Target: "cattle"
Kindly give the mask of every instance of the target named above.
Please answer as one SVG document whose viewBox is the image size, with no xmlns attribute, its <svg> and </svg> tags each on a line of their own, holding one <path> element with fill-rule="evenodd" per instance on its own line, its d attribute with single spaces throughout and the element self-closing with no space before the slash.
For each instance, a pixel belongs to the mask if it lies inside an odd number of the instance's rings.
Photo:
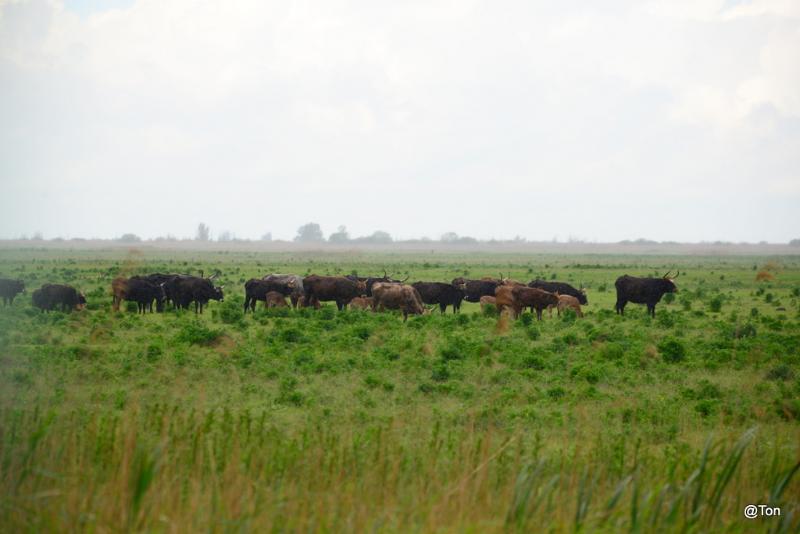
<svg viewBox="0 0 800 534">
<path fill-rule="evenodd" d="M 222 301 L 224 300 L 223 286 L 217 287 L 213 286 L 213 280 L 216 276 L 209 278 L 203 278 L 185 275 L 184 274 L 167 281 L 164 285 L 165 292 L 173 301 L 177 309 L 188 309 L 190 303 L 195 302 L 195 313 L 203 313 L 203 307 L 211 300 Z"/>
<path fill-rule="evenodd" d="M 560 295 L 568 295 L 576 298 L 580 304 L 585 305 L 589 304 L 584 288 L 577 289 L 571 285 L 563 282 L 550 282 L 538 279 L 528 282 L 528 287 L 541 289 L 551 293 L 557 293 Z"/>
<path fill-rule="evenodd" d="M 144 277 L 134 276 L 128 279 L 121 277 L 115 278 L 112 282 L 112 287 L 113 299 L 112 308 L 117 312 L 121 303 L 124 300 L 137 303 L 138 313 L 144 313 L 148 310 L 152 313 L 152 305 L 155 300 L 156 304 L 156 310 L 160 312 L 163 311 L 163 306 L 166 295 L 163 285 L 150 281 L 150 277 Z"/>
<path fill-rule="evenodd" d="M 515 286 L 500 284 L 502 285 L 497 286 L 495 290 L 494 304 L 499 314 L 508 309 L 515 319 L 517 315 L 515 311 L 513 290 Z"/>
<path fill-rule="evenodd" d="M 281 293 L 276 291 L 271 291 L 266 294 L 265 299 L 265 308 L 287 308 L 288 306 L 286 301 L 286 297 Z"/>
<path fill-rule="evenodd" d="M 359 309 L 363 310 L 372 309 L 373 297 L 356 297 L 351 300 L 349 304 L 352 309 Z"/>
<path fill-rule="evenodd" d="M 282 281 L 259 279 L 250 279 L 245 284 L 244 312 L 246 313 L 248 308 L 253 312 L 257 301 L 264 301 L 266 304 L 266 295 L 271 292 L 276 292 L 284 296 L 291 294 L 292 288 L 288 287 L 286 283 Z"/>
<path fill-rule="evenodd" d="M 492 306 L 496 309 L 497 308 L 496 301 L 496 297 L 488 296 L 484 296 L 480 298 L 480 306 L 482 311 L 485 312 L 488 308 L 488 306 Z"/>
<path fill-rule="evenodd" d="M 75 309 L 80 309 L 87 303 L 84 295 L 71 286 L 59 284 L 46 284 L 32 293 L 32 301 L 34 306 L 39 308 L 42 312 L 60 309 L 65 312 L 70 312 Z"/>
<path fill-rule="evenodd" d="M 625 306 L 629 301 L 638 304 L 646 304 L 648 315 L 655 317 L 655 307 L 665 293 L 676 293 L 678 290 L 674 282 L 674 278 L 669 278 L 671 271 L 669 271 L 661 278 L 643 278 L 624 275 L 618 278 L 615 283 L 617 298 L 615 309 L 618 314 L 623 315 Z"/>
<path fill-rule="evenodd" d="M 411 284 L 419 293 L 424 304 L 439 305 L 441 313 L 444 314 L 448 305 L 453 306 L 453 313 L 459 312 L 461 304 L 465 296 L 463 290 L 451 284 L 439 282 L 418 282 Z"/>
<path fill-rule="evenodd" d="M 374 284 L 372 290 L 373 294 L 372 311 L 382 311 L 386 309 L 399 310 L 403 313 L 404 321 L 406 321 L 409 314 L 421 315 L 426 312 L 419 292 L 413 287 L 409 285 L 393 283 L 378 282 Z"/>
<path fill-rule="evenodd" d="M 292 302 L 292 306 L 296 308 L 300 297 L 304 295 L 303 279 L 301 276 L 289 274 L 271 274 L 263 277 L 262 280 L 276 284 L 274 287 L 283 287 L 278 291 L 285 296 L 289 296 Z"/>
<path fill-rule="evenodd" d="M 502 280 L 489 278 L 478 280 L 470 280 L 459 277 L 451 281 L 452 285 L 463 290 L 465 294 L 465 300 L 475 303 L 479 302 L 481 296 L 494 296 L 496 288 L 502 284 Z"/>
<path fill-rule="evenodd" d="M 514 315 L 518 317 L 524 307 L 531 307 L 535 312 L 538 320 L 542 320 L 542 311 L 551 305 L 558 305 L 558 296 L 552 293 L 536 288 L 531 288 L 523 286 L 514 286 L 512 289 Z"/>
<path fill-rule="evenodd" d="M 384 271 L 384 275 L 381 277 L 360 277 L 356 275 L 347 275 L 346 278 L 356 282 L 364 282 L 366 289 L 366 296 L 371 297 L 373 296 L 372 291 L 374 283 L 405 283 L 408 277 L 402 280 L 393 279 Z"/>
<path fill-rule="evenodd" d="M 552 315 L 552 309 L 556 307 L 559 317 L 561 312 L 567 309 L 572 309 L 578 317 L 583 317 L 583 315 L 578 298 L 571 295 L 562 295 L 555 293 L 558 298 L 558 304 L 548 306 L 548 311 L 551 317 Z"/>
<path fill-rule="evenodd" d="M 17 294 L 24 293 L 25 289 L 24 281 L 10 279 L 0 278 L 0 297 L 2 297 L 4 305 L 12 305 L 13 301 Z"/>
<path fill-rule="evenodd" d="M 338 310 L 342 311 L 353 298 L 366 295 L 366 283 L 362 281 L 355 281 L 342 276 L 325 276 L 311 275 L 303 278 L 303 286 L 305 291 L 306 305 L 324 301 L 335 301 L 337 306 Z"/>
</svg>

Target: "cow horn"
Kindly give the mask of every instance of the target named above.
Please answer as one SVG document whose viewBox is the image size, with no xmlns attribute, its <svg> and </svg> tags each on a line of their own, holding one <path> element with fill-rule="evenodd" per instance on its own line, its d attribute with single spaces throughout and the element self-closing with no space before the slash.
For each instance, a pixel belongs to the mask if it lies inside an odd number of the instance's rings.
<svg viewBox="0 0 800 534">
<path fill-rule="evenodd" d="M 668 278 L 668 277 L 671 272 L 671 270 L 667 271 L 663 277 L 664 279 Z"/>
<path fill-rule="evenodd" d="M 406 278 L 401 281 L 401 283 L 405 283 L 409 278 L 410 276 L 409 274 Z"/>
<path fill-rule="evenodd" d="M 675 275 L 672 279 L 674 280 L 675 279 L 680 275 L 680 271 L 678 270 Z"/>
</svg>

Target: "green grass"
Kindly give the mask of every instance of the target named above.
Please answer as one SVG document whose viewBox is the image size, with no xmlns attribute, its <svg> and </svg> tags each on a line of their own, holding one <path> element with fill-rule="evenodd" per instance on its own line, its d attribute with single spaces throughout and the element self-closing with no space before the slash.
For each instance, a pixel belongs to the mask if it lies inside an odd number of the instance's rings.
<svg viewBox="0 0 800 534">
<path fill-rule="evenodd" d="M 0 530 L 265 531 L 609 531 L 796 531 L 800 526 L 798 460 L 800 456 L 800 261 L 796 258 L 505 255 L 169 253 L 120 257 L 114 252 L 0 251 L 0 275 L 25 278 L 29 292 L 44 282 L 69 282 L 85 292 L 90 304 L 83 312 L 41 314 L 31 308 L 28 293 L 0 314 Z M 334 274 L 383 272 L 383 268 L 410 281 L 504 274 L 519 280 L 553 277 L 589 287 L 584 320 L 568 314 L 539 322 L 527 315 L 512 324 L 467 302 L 460 315 L 432 313 L 403 322 L 399 315 L 356 311 L 261 309 L 246 316 L 240 313 L 244 280 L 271 272 Z M 198 318 L 193 312 L 138 315 L 111 311 L 110 280 L 119 273 L 199 271 L 221 271 L 227 297 Z M 659 275 L 671 268 L 681 270 L 675 301 L 658 305 L 656 319 L 647 318 L 644 308 L 629 304 L 625 318 L 613 314 L 614 281 L 619 274 Z M 781 518 L 744 519 L 745 504 L 782 506 Z M 756 273 L 768 260 L 781 265 L 771 282 L 755 282 Z"/>
</svg>

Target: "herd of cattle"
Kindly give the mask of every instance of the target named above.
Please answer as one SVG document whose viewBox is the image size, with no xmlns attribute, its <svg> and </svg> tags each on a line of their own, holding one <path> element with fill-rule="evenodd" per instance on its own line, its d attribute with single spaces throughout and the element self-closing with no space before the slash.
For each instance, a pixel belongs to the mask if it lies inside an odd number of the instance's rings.
<svg viewBox="0 0 800 534">
<path fill-rule="evenodd" d="M 321 302 L 335 302 L 340 312 L 348 306 L 375 311 L 400 310 L 405 321 L 409 314 L 420 315 L 427 311 L 425 305 L 438 305 L 443 314 L 450 305 L 455 313 L 459 312 L 462 301 L 480 303 L 482 308 L 492 305 L 500 312 L 507 312 L 515 319 L 528 307 L 541 320 L 543 310 L 556 308 L 559 313 L 565 309 L 573 309 L 578 316 L 583 316 L 580 306 L 588 303 L 585 291 L 563 282 L 535 280 L 525 284 L 504 277 L 475 279 L 456 278 L 450 282 L 418 282 L 410 284 L 392 278 L 385 273 L 382 277 L 336 276 L 307 276 L 272 274 L 259 279 L 251 279 L 245 283 L 244 312 L 253 311 L 260 300 L 266 307 L 288 307 L 287 297 L 293 307 L 319 307 Z M 179 309 L 188 309 L 193 302 L 196 313 L 201 313 L 210 300 L 223 301 L 223 286 L 214 286 L 215 275 L 208 278 L 188 275 L 155 273 L 146 276 L 118 277 L 112 281 L 113 308 L 116 312 L 123 301 L 135 302 L 140 313 L 163 310 L 167 304 Z M 617 301 L 615 307 L 618 314 L 623 314 L 627 302 L 646 304 L 650 315 L 655 316 L 655 307 L 664 294 L 676 292 L 677 288 L 669 272 L 660 278 L 642 278 L 623 275 L 616 280 Z M 84 295 L 71 286 L 59 284 L 46 284 L 32 293 L 32 304 L 43 311 L 57 310 L 68 311 L 84 306 L 86 302 Z M 13 303 L 15 296 L 25 290 L 23 281 L 0 278 L 0 294 L 5 304 Z"/>
</svg>

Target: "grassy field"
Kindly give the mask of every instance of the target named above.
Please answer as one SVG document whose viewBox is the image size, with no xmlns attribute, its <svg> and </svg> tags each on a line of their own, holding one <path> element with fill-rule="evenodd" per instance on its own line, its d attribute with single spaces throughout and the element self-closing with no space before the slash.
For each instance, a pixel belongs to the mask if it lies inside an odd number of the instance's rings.
<svg viewBox="0 0 800 534">
<path fill-rule="evenodd" d="M 574 256 L 503 254 L 177 252 L 61 251 L 0 250 L 0 276 L 25 279 L 29 292 L 0 311 L 0 531 L 183 532 L 211 531 L 484 532 L 754 531 L 795 532 L 800 522 L 800 258 L 590 255 Z M 448 281 L 455 277 L 508 276 L 520 280 L 555 278 L 589 288 L 584 320 L 568 314 L 538 322 L 527 313 L 517 322 L 502 320 L 466 302 L 459 315 L 433 313 L 403 321 L 399 315 L 336 310 L 332 303 L 320 310 L 262 310 L 242 316 L 243 282 L 268 273 L 379 274 L 384 271 L 409 280 Z M 199 317 L 192 312 L 139 315 L 111 310 L 110 283 L 114 276 L 160 271 L 198 273 L 220 271 L 227 298 Z M 620 275 L 659 275 L 677 267 L 679 292 L 671 303 L 661 302 L 652 321 L 641 306 L 629 305 L 624 318 L 613 314 L 614 280 Z M 84 291 L 90 304 L 81 312 L 41 314 L 30 306 L 30 292 L 45 282 L 67 282 Z M 781 517 L 744 518 L 745 504 L 780 506 Z"/>
</svg>

